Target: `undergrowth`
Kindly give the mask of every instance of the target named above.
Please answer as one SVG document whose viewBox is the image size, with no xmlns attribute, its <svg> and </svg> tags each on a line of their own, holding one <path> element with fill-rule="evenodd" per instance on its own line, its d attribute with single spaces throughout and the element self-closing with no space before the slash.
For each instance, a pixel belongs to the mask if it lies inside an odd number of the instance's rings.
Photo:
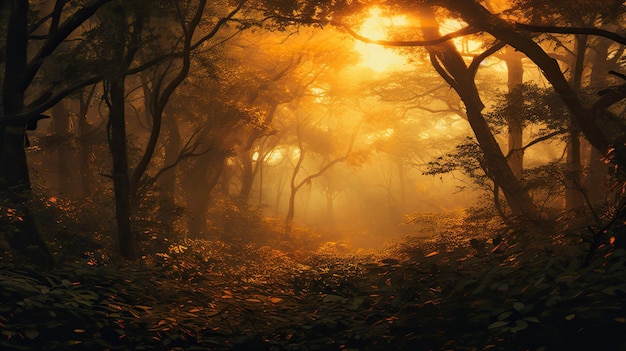
<svg viewBox="0 0 626 351">
<path fill-rule="evenodd" d="M 617 350 L 626 348 L 621 333 L 626 325 L 626 250 L 605 244 L 599 246 L 590 265 L 583 266 L 588 246 L 582 242 L 580 233 L 556 224 L 544 233 L 543 245 L 525 246 L 514 240 L 529 230 L 524 226 L 506 228 L 488 220 L 483 227 L 467 227 L 467 217 L 426 215 L 430 224 L 416 228 L 417 233 L 379 251 L 355 252 L 341 242 L 314 243 L 304 229 L 273 241 L 177 239 L 145 251 L 140 261 L 122 263 L 83 254 L 79 243 L 61 238 L 56 245 L 64 262 L 48 272 L 4 258 L 0 262 L 0 348 L 8 350 L 445 350 L 587 350 Z M 107 256 L 105 244 L 91 250 Z M 79 246 L 70 251 L 65 247 L 67 243 Z M 424 230 L 434 234 L 425 237 Z"/>
</svg>

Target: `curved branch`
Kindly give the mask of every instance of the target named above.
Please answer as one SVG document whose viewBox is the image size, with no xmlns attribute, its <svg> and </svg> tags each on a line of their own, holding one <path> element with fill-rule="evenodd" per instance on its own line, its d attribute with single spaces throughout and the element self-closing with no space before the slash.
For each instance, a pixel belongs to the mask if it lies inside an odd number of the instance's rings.
<svg viewBox="0 0 626 351">
<path fill-rule="evenodd" d="M 46 40 L 28 64 L 24 71 L 22 80 L 19 84 L 22 91 L 25 91 L 41 67 L 45 58 L 49 56 L 78 28 L 96 13 L 96 11 L 112 0 L 94 0 L 78 10 L 73 14 L 63 23 L 55 29 L 54 33 L 50 33 Z"/>
<path fill-rule="evenodd" d="M 214 26 L 211 32 L 207 34 L 190 45 L 191 51 L 194 51 L 199 48 L 202 44 L 211 39 L 217 34 L 220 28 L 230 21 L 234 20 L 233 18 L 243 7 L 248 0 L 242 0 L 237 7 L 226 16 L 220 19 Z M 137 66 L 129 69 L 126 72 L 127 75 L 136 74 L 146 69 L 157 65 L 170 59 L 183 58 L 185 54 L 184 50 L 167 53 L 156 57 Z M 230 35 L 227 39 L 231 37 Z"/>
<path fill-rule="evenodd" d="M 540 142 L 550 139 L 555 136 L 563 134 L 564 134 L 568 131 L 565 129 L 560 129 L 556 131 L 555 131 L 543 136 L 537 138 L 531 141 L 527 144 L 520 148 L 510 150 L 505 157 L 508 159 L 512 156 L 513 153 L 518 152 L 523 152 L 528 148 Z"/>
<path fill-rule="evenodd" d="M 359 34 L 347 25 L 340 23 L 330 22 L 344 29 L 356 39 L 371 44 L 375 44 L 387 46 L 403 47 L 418 46 L 431 46 L 440 44 L 452 39 L 471 34 L 478 33 L 480 30 L 471 26 L 465 27 L 456 31 L 431 40 L 417 40 L 413 41 L 393 40 L 377 40 L 369 38 Z"/>
<path fill-rule="evenodd" d="M 459 90 L 460 86 L 453 76 L 449 74 L 447 70 L 440 64 L 439 59 L 435 53 L 431 52 L 429 52 L 431 64 L 438 73 L 451 87 L 457 91 Z"/>
<path fill-rule="evenodd" d="M 626 46 L 626 37 L 622 36 L 617 33 L 602 29 L 593 27 L 568 27 L 548 26 L 524 24 L 515 22 L 514 27 L 520 30 L 532 32 L 567 34 L 580 34 L 593 35 L 607 38 Z"/>
<path fill-rule="evenodd" d="M 189 72 L 191 64 L 192 42 L 192 37 L 201 20 L 204 9 L 206 4 L 206 0 L 201 0 L 198 5 L 196 12 L 187 25 L 185 25 L 185 18 L 180 18 L 181 25 L 184 37 L 183 60 L 181 69 L 171 81 L 160 91 L 163 80 L 169 71 L 169 66 L 164 72 L 153 91 L 152 104 L 151 104 L 153 123 L 152 129 L 146 149 L 130 178 L 131 197 L 136 200 L 138 186 L 154 154 L 160 133 L 163 112 L 170 98 L 177 88 L 186 78 Z M 219 21 L 217 27 L 212 30 L 216 33 L 224 22 Z"/>
<path fill-rule="evenodd" d="M 481 63 L 488 57 L 494 54 L 501 49 L 507 44 L 501 41 L 500 41 L 494 45 L 474 58 L 468 68 L 468 73 L 474 78 Z"/>
</svg>

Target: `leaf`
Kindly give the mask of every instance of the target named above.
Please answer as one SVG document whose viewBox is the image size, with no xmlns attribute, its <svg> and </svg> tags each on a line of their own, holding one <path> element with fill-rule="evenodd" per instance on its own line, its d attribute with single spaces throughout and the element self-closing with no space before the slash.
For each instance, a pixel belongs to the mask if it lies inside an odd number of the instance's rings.
<svg viewBox="0 0 626 351">
<path fill-rule="evenodd" d="M 275 304 L 276 303 L 278 303 L 282 301 L 284 299 L 277 297 L 271 297 L 267 299 L 269 300 L 269 301 Z"/>
<path fill-rule="evenodd" d="M 516 311 L 520 312 L 524 309 L 525 305 L 523 303 L 519 302 L 515 302 L 513 305 L 513 307 Z"/>
<path fill-rule="evenodd" d="M 29 339 L 34 339 L 38 337 L 40 333 L 36 330 L 32 329 L 29 329 L 24 331 L 24 335 Z"/>
<path fill-rule="evenodd" d="M 626 323 L 626 318 L 620 317 L 616 317 L 618 318 L 614 318 L 615 321 L 619 323 Z"/>
<path fill-rule="evenodd" d="M 507 311 L 505 312 L 504 312 L 499 315 L 498 316 L 498 320 L 501 321 L 505 320 L 513 314 L 513 311 Z"/>
<path fill-rule="evenodd" d="M 502 321 L 498 321 L 493 323 L 488 326 L 488 329 L 494 329 L 503 327 L 508 325 L 509 323 L 510 322 Z"/>
<path fill-rule="evenodd" d="M 2 330 L 0 333 L 3 335 L 4 335 L 10 338 L 16 335 L 17 333 L 13 331 L 6 330 Z"/>
<path fill-rule="evenodd" d="M 337 303 L 341 302 L 341 303 L 345 302 L 346 299 L 340 296 L 331 294 L 327 294 L 322 300 L 323 302 L 328 303 Z"/>
<path fill-rule="evenodd" d="M 552 296 L 546 303 L 546 307 L 551 307 L 555 305 L 559 302 L 560 298 L 559 296 Z"/>
<path fill-rule="evenodd" d="M 618 248 L 620 249 L 615 249 L 613 252 L 613 257 L 625 257 L 626 255 L 626 249 Z"/>
<path fill-rule="evenodd" d="M 565 315 L 565 320 L 573 320 L 575 318 L 575 314 L 570 314 L 566 316 Z"/>
<path fill-rule="evenodd" d="M 433 251 L 429 253 L 424 257 L 431 257 L 436 255 L 440 253 L 437 251 Z"/>
<path fill-rule="evenodd" d="M 529 322 L 535 323 L 539 323 L 540 322 L 538 318 L 534 317 L 526 317 L 523 319 Z"/>
<path fill-rule="evenodd" d="M 74 332 L 77 333 L 83 333 L 86 331 L 83 329 L 74 329 Z"/>
<path fill-rule="evenodd" d="M 515 333 L 522 330 L 526 329 L 528 327 L 528 323 L 526 321 L 522 320 L 518 320 L 513 328 L 512 326 L 511 328 L 511 332 Z"/>
</svg>

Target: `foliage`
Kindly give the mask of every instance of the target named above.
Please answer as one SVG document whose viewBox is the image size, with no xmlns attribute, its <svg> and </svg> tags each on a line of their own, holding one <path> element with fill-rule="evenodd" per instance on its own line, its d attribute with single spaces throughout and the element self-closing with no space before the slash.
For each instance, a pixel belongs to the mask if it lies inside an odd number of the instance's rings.
<svg viewBox="0 0 626 351">
<path fill-rule="evenodd" d="M 424 173 L 426 175 L 438 175 L 460 170 L 462 172 L 466 174 L 478 185 L 482 188 L 489 190 L 493 188 L 492 180 L 485 174 L 483 166 L 484 162 L 482 152 L 476 141 L 472 137 L 467 137 L 464 141 L 456 146 L 454 151 L 438 157 L 433 161 L 428 162 L 427 169 Z"/>
<path fill-rule="evenodd" d="M 532 124 L 542 126 L 535 137 L 540 137 L 556 130 L 564 128 L 567 122 L 568 113 L 565 106 L 553 89 L 547 88 L 541 88 L 533 83 L 525 83 L 512 89 L 512 91 L 501 95 L 495 105 L 493 111 L 485 115 L 487 121 L 502 133 L 510 120 L 514 120 L 521 125 L 527 125 Z"/>
<path fill-rule="evenodd" d="M 225 350 L 346 350 L 480 349 L 487 348 L 514 350 L 537 349 L 618 349 L 625 346 L 619 332 L 626 322 L 626 286 L 622 278 L 626 268 L 626 251 L 603 245 L 589 267 L 580 268 L 584 249 L 572 236 L 558 236 L 542 250 L 527 250 L 511 243 L 485 242 L 486 251 L 467 243 L 451 246 L 440 239 L 430 243 L 403 241 L 383 252 L 363 255 L 342 254 L 326 249 L 295 259 L 288 252 L 253 244 L 230 244 L 223 241 L 187 240 L 169 246 L 166 251 L 145 257 L 140 264 L 111 265 L 76 263 L 43 272 L 29 266 L 17 266 L 5 261 L 0 262 L 0 321 L 2 328 L 0 343 L 4 349 L 60 350 L 64 349 Z M 452 216 L 430 216 L 431 221 L 458 226 L 462 217 Z M 477 230 L 463 235 L 493 235 Z"/>
<path fill-rule="evenodd" d="M 62 264 L 76 262 L 82 262 L 90 265 L 105 264 L 110 261 L 110 250 L 113 246 L 111 220 L 114 216 L 113 212 L 104 210 L 109 207 L 103 204 L 109 204 L 112 194 L 108 193 L 96 195 L 76 201 L 60 197 L 48 196 L 43 193 L 38 193 L 38 198 L 33 201 L 33 211 L 41 228 L 42 237 L 46 240 L 57 263 Z"/>
</svg>

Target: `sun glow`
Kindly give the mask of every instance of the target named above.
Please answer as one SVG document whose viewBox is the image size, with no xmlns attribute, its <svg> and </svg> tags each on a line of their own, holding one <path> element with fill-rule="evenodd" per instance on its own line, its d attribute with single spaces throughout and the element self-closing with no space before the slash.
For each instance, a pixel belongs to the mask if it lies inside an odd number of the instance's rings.
<svg viewBox="0 0 626 351">
<path fill-rule="evenodd" d="M 264 159 L 264 163 L 270 166 L 274 166 L 280 163 L 284 157 L 285 155 L 285 150 L 278 148 L 272 150 L 266 154 L 265 155 Z M 259 152 L 260 151 L 255 151 L 252 156 L 252 160 L 256 162 L 257 161 L 258 161 L 261 156 Z"/>
<path fill-rule="evenodd" d="M 361 65 L 372 69 L 377 72 L 393 69 L 397 69 L 408 62 L 406 58 L 398 53 L 394 50 L 380 45 L 372 44 L 368 44 L 357 40 L 355 43 L 355 49 L 361 56 Z M 378 40 L 387 38 L 388 33 L 391 28 L 406 26 L 408 23 L 406 16 L 383 17 L 381 8 L 373 8 L 369 10 L 369 15 L 360 27 L 358 33 L 368 38 Z"/>
</svg>

